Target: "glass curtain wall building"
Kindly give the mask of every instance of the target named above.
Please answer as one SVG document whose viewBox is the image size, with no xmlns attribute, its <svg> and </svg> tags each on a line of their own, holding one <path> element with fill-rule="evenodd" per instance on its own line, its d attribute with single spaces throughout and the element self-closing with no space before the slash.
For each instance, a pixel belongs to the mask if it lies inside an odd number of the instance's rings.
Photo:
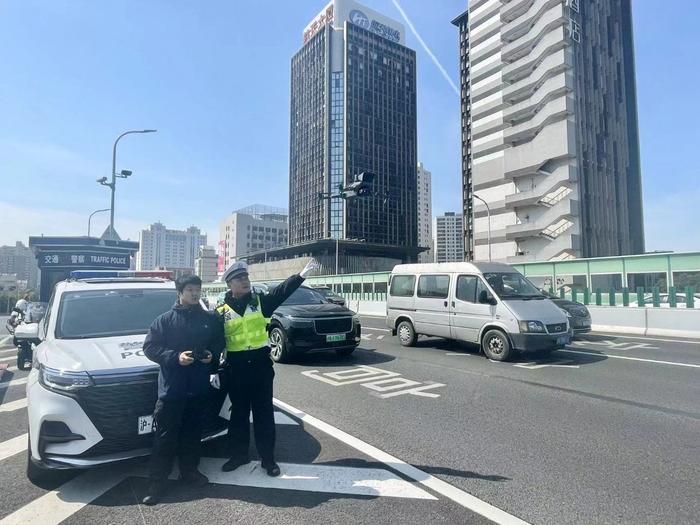
<svg viewBox="0 0 700 525">
<path fill-rule="evenodd" d="M 416 52 L 404 46 L 404 27 L 393 20 L 350 0 L 335 0 L 327 5 L 305 29 L 303 46 L 291 60 L 290 178 L 289 183 L 290 200 L 289 241 L 293 245 L 324 239 L 337 239 L 391 247 L 405 251 L 405 259 L 412 260 L 418 253 L 417 232 Z M 374 172 L 373 196 L 350 201 L 320 198 L 320 194 L 337 194 L 340 187 L 349 184 L 362 172 Z"/>
</svg>

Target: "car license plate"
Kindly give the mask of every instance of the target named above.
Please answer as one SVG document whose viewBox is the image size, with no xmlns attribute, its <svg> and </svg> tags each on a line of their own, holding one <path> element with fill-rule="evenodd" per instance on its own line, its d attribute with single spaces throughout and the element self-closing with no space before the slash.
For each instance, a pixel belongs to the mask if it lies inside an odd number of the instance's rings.
<svg viewBox="0 0 700 525">
<path fill-rule="evenodd" d="M 333 342 L 344 341 L 346 338 L 346 334 L 331 334 L 326 336 L 326 341 L 329 342 Z"/>
<path fill-rule="evenodd" d="M 569 336 L 561 336 L 557 338 L 557 345 L 565 345 L 570 343 L 570 339 Z"/>
<path fill-rule="evenodd" d="M 152 414 L 145 416 L 140 416 L 138 419 L 138 434 L 140 435 L 149 434 L 155 431 L 155 426 Z"/>
</svg>

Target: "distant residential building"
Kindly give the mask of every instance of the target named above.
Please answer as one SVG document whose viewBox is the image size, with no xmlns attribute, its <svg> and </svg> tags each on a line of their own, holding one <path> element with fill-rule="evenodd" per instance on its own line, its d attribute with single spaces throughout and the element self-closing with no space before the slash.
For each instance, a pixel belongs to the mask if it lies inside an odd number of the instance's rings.
<svg viewBox="0 0 700 525">
<path fill-rule="evenodd" d="M 418 246 L 430 249 L 419 254 L 418 259 L 421 263 L 433 262 L 434 258 L 433 247 L 432 222 L 432 177 L 431 172 L 426 169 L 421 161 L 419 162 L 417 173 L 417 195 L 418 211 L 417 215 L 418 233 Z"/>
<path fill-rule="evenodd" d="M 632 0 L 469 0 L 467 10 L 452 22 L 459 28 L 462 146 L 463 214 L 466 218 L 465 253 L 467 260 L 485 260 L 492 249 L 494 260 L 515 263 L 644 253 L 642 194 L 635 77 Z"/>
<path fill-rule="evenodd" d="M 151 270 L 159 268 L 188 268 L 194 271 L 195 259 L 199 251 L 199 247 L 207 244 L 207 236 L 201 233 L 199 228 L 192 226 L 185 230 L 170 230 L 160 223 L 151 224 L 150 229 L 141 231 L 139 237 L 140 248 L 137 257 L 137 270 Z"/>
<path fill-rule="evenodd" d="M 38 268 L 35 256 L 31 249 L 23 245 L 23 243 L 18 241 L 14 246 L 0 246 L 0 274 L 15 274 L 18 281 L 26 281 L 28 288 L 35 288 L 38 283 Z"/>
<path fill-rule="evenodd" d="M 195 274 L 205 283 L 214 282 L 217 278 L 217 266 L 218 256 L 214 248 L 209 246 L 201 246 L 196 259 L 195 260 Z"/>
<path fill-rule="evenodd" d="M 220 254 L 223 258 L 223 266 L 225 267 L 238 258 L 245 256 L 251 253 L 284 246 L 288 244 L 288 217 L 285 209 L 259 205 L 254 205 L 235 211 L 220 223 Z"/>
<path fill-rule="evenodd" d="M 435 222 L 435 262 L 460 262 L 464 260 L 463 231 L 463 216 L 453 212 L 448 212 L 441 216 L 436 217 Z"/>
</svg>

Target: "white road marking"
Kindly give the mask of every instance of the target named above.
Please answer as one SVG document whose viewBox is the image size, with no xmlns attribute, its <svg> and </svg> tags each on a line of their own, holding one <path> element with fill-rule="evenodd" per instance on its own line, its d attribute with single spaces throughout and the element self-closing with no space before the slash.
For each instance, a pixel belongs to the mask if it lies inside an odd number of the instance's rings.
<svg viewBox="0 0 700 525">
<path fill-rule="evenodd" d="M 1 443 L 0 444 L 0 461 L 19 453 L 27 450 L 27 441 L 28 437 L 26 433 Z"/>
<path fill-rule="evenodd" d="M 19 385 L 26 384 L 28 379 L 29 378 L 25 377 L 24 378 L 8 381 L 10 382 L 6 381 L 0 382 L 0 389 Z"/>
<path fill-rule="evenodd" d="M 500 525 L 528 525 L 526 522 L 488 503 L 393 456 L 355 437 L 292 406 L 277 399 L 273 399 L 274 403 L 277 407 L 290 413 L 304 422 L 318 429 L 370 457 L 384 464 L 430 489 L 466 508 L 483 516 Z"/>
<path fill-rule="evenodd" d="M 364 326 L 362 326 L 362 329 L 365 330 L 370 330 L 386 332 L 388 333 L 392 331 L 391 330 L 384 328 L 379 328 Z"/>
<path fill-rule="evenodd" d="M 0 347 L 5 345 L 11 341 L 13 337 L 12 335 L 8 335 L 1 339 L 0 340 Z"/>
<path fill-rule="evenodd" d="M 0 521 L 0 525 L 51 525 L 58 524 L 74 514 L 125 479 L 126 475 L 124 468 L 112 467 L 107 469 L 97 469 L 89 471 L 60 486 L 59 488 L 48 493 L 16 511 Z"/>
<path fill-rule="evenodd" d="M 674 343 L 687 344 L 700 345 L 700 341 L 680 340 L 657 338 L 642 336 L 632 336 L 612 334 L 607 333 L 603 332 L 596 332 L 592 335 L 607 336 L 616 338 L 631 339 L 644 341 L 667 342 Z"/>
<path fill-rule="evenodd" d="M 6 357 L 0 358 L 0 362 L 4 362 L 16 360 L 16 356 L 9 356 L 11 357 Z"/>
<path fill-rule="evenodd" d="M 231 472 L 221 472 L 221 466 L 226 459 L 214 458 L 202 458 L 199 467 L 200 471 L 208 477 L 211 483 L 227 485 L 327 493 L 436 500 L 437 498 L 410 482 L 385 469 L 283 463 L 279 464 L 282 474 L 278 477 L 270 477 L 260 466 L 260 462 L 252 462 Z"/>
<path fill-rule="evenodd" d="M 447 353 L 444 355 L 451 356 L 473 356 L 473 354 L 465 353 Z"/>
<path fill-rule="evenodd" d="M 21 409 L 27 407 L 27 397 L 20 399 L 0 405 L 0 413 L 13 411 Z"/>
<path fill-rule="evenodd" d="M 382 340 L 385 336 L 383 335 L 379 335 L 375 338 L 378 340 Z"/>
<path fill-rule="evenodd" d="M 563 352 L 586 355 L 613 358 L 658 364 L 671 365 L 676 366 L 696 368 L 700 368 L 700 364 L 691 364 L 657 360 L 615 355 L 581 351 L 577 350 L 570 350 L 560 349 L 559 352 Z"/>
<path fill-rule="evenodd" d="M 513 366 L 530 370 L 533 370 L 551 367 L 562 368 L 571 368 L 578 369 L 579 367 L 578 365 L 564 364 L 573 362 L 569 360 L 556 360 L 549 363 L 542 363 L 534 362 L 524 363 L 520 363 L 513 365 Z"/>
<path fill-rule="evenodd" d="M 6 356 L 9 355 L 16 355 L 17 349 L 15 348 L 7 348 L 9 349 L 1 350 L 0 351 L 0 355 Z"/>
</svg>

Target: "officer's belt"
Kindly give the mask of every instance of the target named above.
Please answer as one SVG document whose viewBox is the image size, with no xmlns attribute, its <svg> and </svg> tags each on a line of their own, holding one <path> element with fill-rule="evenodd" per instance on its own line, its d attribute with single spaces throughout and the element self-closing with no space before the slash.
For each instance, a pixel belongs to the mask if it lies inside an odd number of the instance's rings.
<svg viewBox="0 0 700 525">
<path fill-rule="evenodd" d="M 269 345 L 261 348 L 242 351 L 238 351 L 232 352 L 230 351 L 226 352 L 226 363 L 232 363 L 239 362 L 254 359 L 269 358 L 270 352 Z"/>
</svg>

